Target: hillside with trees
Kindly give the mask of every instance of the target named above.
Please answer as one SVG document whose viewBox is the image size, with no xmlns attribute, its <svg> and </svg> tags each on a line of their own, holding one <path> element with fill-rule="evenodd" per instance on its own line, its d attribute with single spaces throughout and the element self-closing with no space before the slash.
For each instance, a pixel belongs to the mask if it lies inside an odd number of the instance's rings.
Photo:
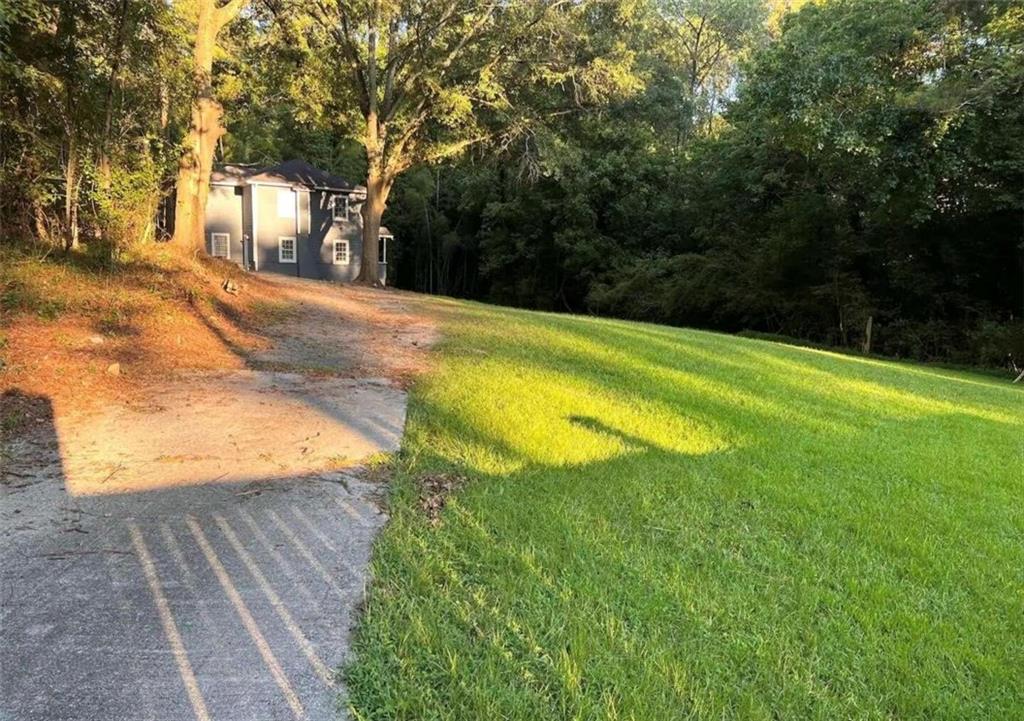
<svg viewBox="0 0 1024 721">
<path fill-rule="evenodd" d="M 572 118 L 513 157 L 475 158 L 421 173 L 401 189 L 390 225 L 403 237 L 401 280 L 408 287 L 530 307 L 592 313 L 733 331 L 752 329 L 850 348 L 866 348 L 872 323 L 871 351 L 905 357 L 996 364 L 1024 356 L 1021 327 L 1024 221 L 1024 14 L 1018 3 L 887 2 L 814 3 L 784 17 L 777 30 L 766 29 L 760 18 L 726 16 L 737 4 L 710 3 L 654 8 L 636 35 L 650 40 L 637 50 L 644 91 L 597 114 Z"/>
<path fill-rule="evenodd" d="M 385 222 L 396 235 L 391 278 L 400 287 L 512 305 L 782 336 L 892 356 L 998 366 L 1022 364 L 1024 287 L 1024 4 L 1018 1 L 876 0 L 607 0 L 580 3 L 540 0 L 511 3 L 360 2 L 93 0 L 29 1 L 3 4 L 0 87 L 4 110 L 0 124 L 0 235 L 7 241 L 30 239 L 52 248 L 77 248 L 113 262 L 127 246 L 164 240 L 177 185 L 177 244 L 195 244 L 209 167 L 216 161 L 269 163 L 297 156 L 368 186 L 366 234 Z"/>
</svg>

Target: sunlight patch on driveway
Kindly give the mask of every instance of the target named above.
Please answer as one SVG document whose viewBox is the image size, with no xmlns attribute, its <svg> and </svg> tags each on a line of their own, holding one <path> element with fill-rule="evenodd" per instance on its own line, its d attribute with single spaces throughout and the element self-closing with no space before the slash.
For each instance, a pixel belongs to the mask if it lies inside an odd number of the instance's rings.
<svg viewBox="0 0 1024 721">
<path fill-rule="evenodd" d="M 130 405 L 114 405 L 88 415 L 58 416 L 57 427 L 69 493 L 76 496 L 135 492 L 214 483 L 230 483 L 314 473 L 351 466 L 376 453 L 397 450 L 405 420 L 405 392 L 383 381 L 309 376 L 281 372 L 239 371 L 227 373 L 198 374 L 173 380 L 155 388 L 144 401 Z"/>
</svg>

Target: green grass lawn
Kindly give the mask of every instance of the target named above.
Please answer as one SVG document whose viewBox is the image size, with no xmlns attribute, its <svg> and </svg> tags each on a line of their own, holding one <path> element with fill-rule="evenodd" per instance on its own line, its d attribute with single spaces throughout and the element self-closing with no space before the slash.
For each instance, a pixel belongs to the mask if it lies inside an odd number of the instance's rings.
<svg viewBox="0 0 1024 721">
<path fill-rule="evenodd" d="M 433 370 L 413 389 L 406 439 L 397 465 L 390 523 L 376 545 L 371 594 L 356 640 L 357 659 L 345 673 L 358 719 L 922 719 L 1024 719 L 1024 393 L 1004 380 L 907 364 L 887 363 L 754 340 L 648 325 L 534 313 L 434 300 L 446 336 Z M 467 478 L 433 526 L 420 509 L 418 478 L 441 471 Z"/>
</svg>

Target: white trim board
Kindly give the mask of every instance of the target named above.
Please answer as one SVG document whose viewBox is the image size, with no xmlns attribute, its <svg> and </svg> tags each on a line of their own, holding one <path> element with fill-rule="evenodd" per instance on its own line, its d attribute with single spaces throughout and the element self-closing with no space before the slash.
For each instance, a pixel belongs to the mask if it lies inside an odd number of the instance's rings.
<svg viewBox="0 0 1024 721">
<path fill-rule="evenodd" d="M 268 187 L 273 187 L 293 189 L 295 187 L 294 184 L 286 183 L 277 183 L 261 181 L 247 181 L 247 184 L 253 187 L 259 187 L 263 186 Z"/>
<path fill-rule="evenodd" d="M 253 268 L 254 272 L 259 270 L 258 260 L 259 256 L 258 215 L 258 186 L 252 186 L 250 208 L 252 216 L 252 246 Z"/>
</svg>

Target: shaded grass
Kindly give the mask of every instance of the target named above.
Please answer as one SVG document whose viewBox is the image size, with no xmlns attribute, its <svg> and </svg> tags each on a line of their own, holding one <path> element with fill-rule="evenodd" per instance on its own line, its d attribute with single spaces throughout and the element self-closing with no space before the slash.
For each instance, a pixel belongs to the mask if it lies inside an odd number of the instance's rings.
<svg viewBox="0 0 1024 721">
<path fill-rule="evenodd" d="M 1024 715 L 1024 581 L 1023 410 L 1020 390 L 985 376 L 884 362 L 701 332 L 436 301 L 446 337 L 435 369 L 414 386 L 404 446 L 395 471 L 391 522 L 375 546 L 373 589 L 356 642 L 357 660 L 345 671 L 353 712 L 361 719 L 658 719 L 1009 718 Z M 418 477 L 450 471 L 471 480 L 447 502 L 436 528 L 420 512 Z"/>
</svg>

